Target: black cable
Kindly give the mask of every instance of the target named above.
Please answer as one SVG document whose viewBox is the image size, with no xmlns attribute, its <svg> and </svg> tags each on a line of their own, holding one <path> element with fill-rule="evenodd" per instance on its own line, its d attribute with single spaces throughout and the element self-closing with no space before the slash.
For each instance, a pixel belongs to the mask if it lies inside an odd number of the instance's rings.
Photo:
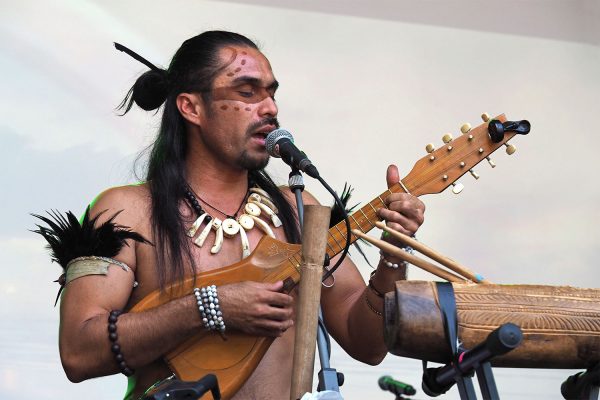
<svg viewBox="0 0 600 400">
<path fill-rule="evenodd" d="M 318 320 L 318 324 L 321 328 L 323 332 L 328 333 L 324 335 L 326 344 L 328 359 L 330 360 L 331 354 L 331 346 L 330 337 L 327 330 L 323 320 L 319 316 Z"/>
<path fill-rule="evenodd" d="M 318 179 L 321 183 L 334 198 L 336 203 L 344 213 L 344 218 L 346 226 L 346 241 L 345 246 L 342 253 L 340 257 L 334 266 L 325 273 L 322 279 L 323 282 L 330 277 L 341 264 L 345 258 L 348 252 L 349 248 L 351 244 L 351 228 L 349 218 L 344 206 L 341 200 L 335 191 L 318 175 Z"/>
</svg>

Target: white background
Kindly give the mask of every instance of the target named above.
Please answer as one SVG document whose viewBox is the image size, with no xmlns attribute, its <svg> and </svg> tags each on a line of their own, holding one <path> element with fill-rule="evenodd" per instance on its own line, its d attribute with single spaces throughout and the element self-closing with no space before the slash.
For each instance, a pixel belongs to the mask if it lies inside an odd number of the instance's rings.
<svg viewBox="0 0 600 400">
<path fill-rule="evenodd" d="M 1 399 L 118 398 L 125 392 L 125 378 L 116 376 L 75 384 L 68 382 L 60 366 L 57 347 L 58 310 L 52 307 L 58 285 L 51 282 L 61 273 L 58 266 L 50 264 L 41 239 L 27 230 L 34 228 L 34 219 L 27 214 L 52 209 L 81 213 L 92 198 L 106 187 L 136 181 L 131 172 L 136 154 L 153 139 L 159 118 L 137 110 L 121 118 L 113 110 L 145 67 L 112 47 L 113 40 L 125 44 L 157 64 L 166 65 L 183 40 L 210 28 L 238 31 L 259 42 L 281 84 L 278 96 L 282 126 L 290 130 L 330 184 L 340 190 L 346 180 L 355 187 L 354 201 L 367 202 L 385 189 L 385 167 L 395 161 L 404 176 L 424 153 L 425 143 L 440 144 L 443 133 L 458 135 L 461 123 L 479 124 L 482 111 L 532 121 L 532 134 L 512 140 L 519 150 L 512 157 L 499 150 L 493 157 L 498 166 L 493 170 L 484 162 L 476 169 L 482 179 L 461 178 L 466 188 L 458 197 L 449 192 L 422 197 L 427 206 L 426 220 L 418 239 L 499 283 L 529 283 L 600 288 L 597 266 L 600 185 L 597 176 L 598 105 L 600 100 L 600 52 L 598 46 L 598 3 L 593 1 L 510 1 L 501 10 L 494 1 L 422 1 L 412 8 L 410 2 L 324 2 L 312 11 L 213 1 L 172 1 L 168 2 L 63 0 L 48 2 L 27 0 L 16 2 L 0 1 L 0 75 L 2 80 L 0 104 L 0 253 L 2 257 L 0 355 L 0 395 Z M 331 364 L 346 374 L 345 399 L 392 399 L 376 387 L 377 378 L 385 373 L 420 387 L 420 362 L 388 356 L 382 365 L 373 368 L 350 360 L 336 345 Z M 558 399 L 560 383 L 574 371 L 495 369 L 500 394 L 507 399 Z M 275 159 L 269 168 L 282 184 L 288 169 Z M 313 181 L 306 185 L 324 204 L 331 201 Z M 411 279 L 432 279 L 427 274 L 411 269 Z M 360 258 L 354 257 L 366 277 L 371 270 Z M 368 249 L 371 260 L 376 261 L 376 251 Z M 455 390 L 443 398 L 459 398 Z"/>
</svg>

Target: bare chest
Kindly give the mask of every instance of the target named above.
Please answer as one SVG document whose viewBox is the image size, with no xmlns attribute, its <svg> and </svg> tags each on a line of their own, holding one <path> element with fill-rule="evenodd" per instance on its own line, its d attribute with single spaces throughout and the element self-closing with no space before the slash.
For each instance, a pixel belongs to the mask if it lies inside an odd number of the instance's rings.
<svg viewBox="0 0 600 400">
<path fill-rule="evenodd" d="M 196 243 L 199 233 L 192 238 L 187 238 L 194 265 L 193 269 L 195 274 L 230 266 L 242 260 L 243 252 L 243 244 L 241 236 L 237 234 L 230 237 L 224 236 L 219 251 L 214 253 L 215 245 L 219 239 L 216 230 L 210 230 L 201 247 Z M 141 245 L 136 248 L 136 279 L 138 286 L 134 290 L 130 299 L 130 305 L 134 305 L 151 292 L 159 288 L 159 283 L 156 259 L 156 246 Z M 264 234 L 262 230 L 255 228 L 245 232 L 247 238 L 250 251 L 254 251 Z M 278 240 L 285 241 L 285 235 L 282 227 L 276 228 L 270 227 Z M 192 267 L 184 256 L 184 267 L 186 276 L 191 275 Z M 152 237 L 146 231 L 146 237 Z M 155 244 L 155 240 L 150 240 Z"/>
</svg>

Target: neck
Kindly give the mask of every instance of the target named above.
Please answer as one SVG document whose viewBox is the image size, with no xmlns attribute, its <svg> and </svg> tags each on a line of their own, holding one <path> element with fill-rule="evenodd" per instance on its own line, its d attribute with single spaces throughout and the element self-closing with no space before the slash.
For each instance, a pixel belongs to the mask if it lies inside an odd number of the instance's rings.
<svg viewBox="0 0 600 400">
<path fill-rule="evenodd" d="M 247 194 L 248 186 L 248 171 L 243 169 L 228 167 L 220 163 L 207 160 L 207 157 L 199 157 L 194 154 L 190 154 L 186 161 L 186 171 L 187 183 L 200 198 L 228 214 L 231 215 L 237 211 L 240 203 Z"/>
</svg>

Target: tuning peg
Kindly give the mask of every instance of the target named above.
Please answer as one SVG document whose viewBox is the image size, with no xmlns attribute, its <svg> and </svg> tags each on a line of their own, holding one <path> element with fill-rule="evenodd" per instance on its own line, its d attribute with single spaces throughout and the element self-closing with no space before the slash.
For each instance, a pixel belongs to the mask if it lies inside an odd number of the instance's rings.
<svg viewBox="0 0 600 400">
<path fill-rule="evenodd" d="M 448 143 L 452 141 L 453 140 L 453 136 L 450 134 L 446 134 L 442 137 L 442 141 L 445 143 Z"/>
<path fill-rule="evenodd" d="M 484 112 L 482 115 L 481 113 L 481 117 L 484 122 L 488 122 L 491 118 L 489 114 Z"/>
<path fill-rule="evenodd" d="M 433 144 L 430 143 L 426 145 L 426 152 L 430 154 L 434 152 L 435 148 Z M 429 159 L 433 162 L 435 160 L 435 156 L 432 154 Z"/>
<path fill-rule="evenodd" d="M 464 189 L 464 185 L 458 182 L 454 182 L 456 183 L 452 183 L 453 188 L 452 191 L 454 194 L 458 194 Z"/>
<path fill-rule="evenodd" d="M 473 177 L 474 178 L 477 180 L 481 177 L 472 169 L 468 171 L 470 172 L 470 173 Z"/>
<path fill-rule="evenodd" d="M 515 153 L 517 149 L 516 148 L 514 145 L 510 144 L 504 143 L 504 146 L 506 146 L 506 153 L 509 155 L 511 155 Z"/>
<path fill-rule="evenodd" d="M 513 132 L 517 134 L 527 135 L 530 131 L 530 125 L 529 121 L 525 120 L 517 121 L 508 121 L 502 122 L 498 120 L 491 120 L 488 125 L 488 132 L 491 138 L 494 143 L 499 143 L 503 140 L 505 132 Z"/>
<path fill-rule="evenodd" d="M 468 133 L 471 129 L 471 125 L 468 123 L 466 123 L 462 125 L 460 129 L 463 134 L 464 134 Z"/>
<path fill-rule="evenodd" d="M 489 156 L 487 157 L 486 158 L 486 159 L 491 167 L 491 168 L 495 168 L 496 166 L 496 165 Z"/>
</svg>

